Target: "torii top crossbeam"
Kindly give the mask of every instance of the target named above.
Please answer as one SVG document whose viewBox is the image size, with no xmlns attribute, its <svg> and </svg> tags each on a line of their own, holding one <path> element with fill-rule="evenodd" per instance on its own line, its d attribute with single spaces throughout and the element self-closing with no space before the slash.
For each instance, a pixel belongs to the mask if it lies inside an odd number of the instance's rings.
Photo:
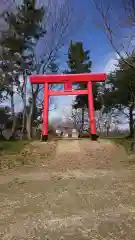
<svg viewBox="0 0 135 240">
<path fill-rule="evenodd" d="M 88 94 L 88 104 L 89 108 L 88 108 L 90 123 L 90 128 L 92 141 L 97 139 L 96 130 L 96 126 L 94 114 L 94 105 L 92 89 L 92 82 L 102 82 L 106 80 L 106 73 L 85 73 L 83 74 L 64 74 L 52 75 L 48 74 L 44 75 L 36 75 L 30 76 L 30 80 L 31 84 L 44 84 L 44 105 L 43 120 L 42 135 L 42 139 L 46 141 L 47 141 L 48 137 L 48 113 L 49 107 L 48 109 L 49 103 L 49 96 L 70 95 L 81 95 Z M 73 90 L 72 87 L 72 83 L 86 83 L 87 85 L 87 89 L 85 90 Z M 55 84 L 62 83 L 64 84 L 64 90 L 49 90 L 49 84 Z"/>
<path fill-rule="evenodd" d="M 80 81 L 81 83 L 86 82 L 86 83 L 90 81 L 95 82 L 102 82 L 106 80 L 106 73 L 87 73 L 85 74 L 66 74 L 50 75 L 51 74 L 43 75 L 34 75 L 30 77 L 30 80 L 32 84 L 44 84 L 46 82 L 50 83 L 48 84 L 55 83 L 63 83 L 67 81 L 74 82 L 74 83 Z"/>
</svg>

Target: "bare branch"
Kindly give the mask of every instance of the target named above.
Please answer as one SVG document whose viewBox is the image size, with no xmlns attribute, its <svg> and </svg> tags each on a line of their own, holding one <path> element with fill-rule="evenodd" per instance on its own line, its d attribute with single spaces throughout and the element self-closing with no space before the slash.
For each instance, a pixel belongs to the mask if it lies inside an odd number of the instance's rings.
<svg viewBox="0 0 135 240">
<path fill-rule="evenodd" d="M 43 63 L 41 67 L 40 72 L 45 73 L 50 63 L 56 56 L 62 47 L 67 44 L 72 35 L 76 32 L 75 29 L 77 29 L 76 26 L 77 24 L 82 25 L 82 22 L 83 24 L 85 18 L 83 14 L 79 14 L 78 10 L 76 10 L 73 6 L 73 1 L 71 0 L 65 0 L 61 2 L 57 0 L 52 0 L 48 2 L 48 6 L 46 7 L 47 15 L 47 32 L 42 40 L 41 45 L 42 43 L 42 53 L 40 56 L 40 60 L 41 58 Z"/>
<path fill-rule="evenodd" d="M 6 13 L 8 12 L 6 11 L 11 11 L 13 10 L 15 6 L 14 3 L 16 1 L 12 0 L 0 0 L 0 34 L 6 27 L 6 23 L 4 18 Z"/>
<path fill-rule="evenodd" d="M 97 0 L 93 0 L 94 3 L 98 12 L 99 12 L 101 17 L 103 21 L 103 29 L 107 37 L 107 38 L 114 50 L 122 60 L 132 68 L 134 69 L 135 67 L 135 65 L 131 63 L 126 59 L 123 56 L 122 51 L 128 57 L 132 54 L 133 50 L 132 44 L 133 40 L 135 40 L 134 36 L 135 36 L 133 32 L 132 35 L 130 35 L 126 36 L 125 40 L 127 40 L 127 46 L 124 41 L 124 44 L 123 41 L 124 37 L 119 44 L 118 46 L 118 43 L 120 38 L 122 25 L 121 20 L 118 23 L 118 19 L 110 19 L 110 15 L 112 14 L 113 16 L 113 10 L 111 6 L 109 5 L 108 5 L 105 10 L 105 5 L 104 7 L 100 4 L 98 4 Z M 122 0 L 122 8 L 124 19 L 124 23 L 123 27 L 130 27 L 134 26 L 135 22 L 135 9 L 134 0 Z M 119 34 L 119 36 L 115 33 L 118 32 Z M 129 23 L 129 18 L 131 22 Z M 120 10 L 121 12 L 121 7 Z"/>
</svg>

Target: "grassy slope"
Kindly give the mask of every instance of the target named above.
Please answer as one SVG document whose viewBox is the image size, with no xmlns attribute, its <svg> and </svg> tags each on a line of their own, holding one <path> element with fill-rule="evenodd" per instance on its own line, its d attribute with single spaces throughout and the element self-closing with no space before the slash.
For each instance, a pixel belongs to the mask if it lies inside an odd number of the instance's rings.
<svg viewBox="0 0 135 240">
<path fill-rule="evenodd" d="M 14 168 L 21 165 L 21 166 L 24 165 L 24 160 L 25 160 L 24 156 L 21 156 L 21 152 L 29 142 L 27 141 L 0 141 L 0 169 L 4 169 L 7 168 L 9 169 Z"/>
<path fill-rule="evenodd" d="M 15 153 L 19 153 L 22 149 L 23 151 L 24 147 L 28 144 L 28 141 L 21 141 L 17 140 L 19 141 L 0 141 L 0 153 L 11 153 L 9 154 L 13 153 L 13 154 Z"/>
<path fill-rule="evenodd" d="M 112 137 L 104 138 L 110 140 L 116 143 L 117 144 L 122 145 L 129 154 L 133 153 L 132 152 L 131 148 L 132 150 L 131 145 L 132 147 L 132 139 L 130 138 L 128 139 L 124 137 L 115 136 L 117 137 Z"/>
</svg>

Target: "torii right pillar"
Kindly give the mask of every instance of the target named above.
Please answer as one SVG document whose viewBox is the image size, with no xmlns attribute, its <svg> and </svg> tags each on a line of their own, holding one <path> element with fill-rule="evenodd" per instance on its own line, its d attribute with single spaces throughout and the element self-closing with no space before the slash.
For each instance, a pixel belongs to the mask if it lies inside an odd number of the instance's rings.
<svg viewBox="0 0 135 240">
<path fill-rule="evenodd" d="M 88 83 L 88 110 L 90 125 L 90 130 L 91 138 L 94 142 L 95 141 L 98 139 L 98 135 L 96 133 L 96 123 L 95 116 L 94 101 L 92 87 L 92 83 L 90 80 Z"/>
</svg>

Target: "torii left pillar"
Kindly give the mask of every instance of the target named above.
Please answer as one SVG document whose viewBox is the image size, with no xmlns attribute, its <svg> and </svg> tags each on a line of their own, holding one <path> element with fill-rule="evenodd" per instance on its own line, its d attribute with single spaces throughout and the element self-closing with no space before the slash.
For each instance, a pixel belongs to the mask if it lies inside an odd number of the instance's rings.
<svg viewBox="0 0 135 240">
<path fill-rule="evenodd" d="M 49 101 L 48 86 L 48 82 L 45 82 L 44 87 L 44 102 L 43 117 L 42 132 L 42 140 L 44 141 L 48 141 L 48 119 L 49 105 Z"/>
</svg>

